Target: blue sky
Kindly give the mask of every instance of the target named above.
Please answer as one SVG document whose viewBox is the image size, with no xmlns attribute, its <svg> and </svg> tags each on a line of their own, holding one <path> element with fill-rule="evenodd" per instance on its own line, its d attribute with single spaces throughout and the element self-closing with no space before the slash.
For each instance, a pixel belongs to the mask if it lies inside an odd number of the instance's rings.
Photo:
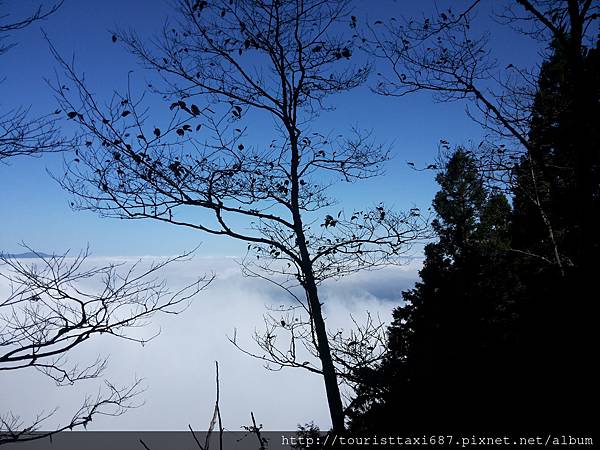
<svg viewBox="0 0 600 450">
<path fill-rule="evenodd" d="M 243 251 L 245 244 L 148 221 L 130 221 L 101 218 L 91 212 L 72 211 L 69 206 L 70 198 L 47 173 L 62 173 L 62 155 L 47 155 L 41 158 L 17 158 L 0 167 L 0 209 L 3 213 L 0 251 L 17 252 L 21 241 L 41 251 L 57 252 L 89 246 L 95 255 L 165 255 L 179 253 L 202 244 L 199 253 L 203 255 L 236 255 Z M 151 36 L 171 13 L 170 2 L 161 0 L 106 0 L 102 2 L 66 0 L 62 8 L 46 21 L 12 34 L 10 39 L 18 45 L 2 56 L 1 111 L 21 105 L 30 106 L 33 114 L 56 110 L 56 103 L 44 80 L 55 76 L 56 65 L 42 36 L 42 27 L 62 55 L 68 59 L 74 56 L 78 70 L 86 75 L 88 86 L 101 95 L 123 87 L 130 69 L 144 78 L 135 61 L 120 45 L 111 43 L 111 29 L 132 27 L 143 36 Z M 456 145 L 479 140 L 483 132 L 466 117 L 462 103 L 444 104 L 434 103 L 428 93 L 422 93 L 402 98 L 386 98 L 375 95 L 369 89 L 374 79 L 365 86 L 330 101 L 337 109 L 320 117 L 316 127 L 323 131 L 333 130 L 343 132 L 354 126 L 372 130 L 379 142 L 393 143 L 392 158 L 383 177 L 354 185 L 342 184 L 334 190 L 341 207 L 351 208 L 372 205 L 382 201 L 399 208 L 428 207 L 436 188 L 432 172 L 415 172 L 406 165 L 407 160 L 423 167 L 435 158 L 439 139 L 445 139 Z M 490 30 L 498 58 L 516 63 L 537 61 L 537 48 L 525 38 L 514 39 L 513 32 L 502 28 L 483 13 L 479 17 L 480 27 Z M 358 20 L 373 20 L 390 15 L 419 15 L 423 9 L 432 8 L 433 2 L 379 0 L 356 2 Z M 3 6 L 15 19 L 34 9 L 38 1 L 25 0 L 17 2 L 5 2 Z M 443 9 L 450 5 L 457 11 L 464 2 L 439 0 L 438 8 Z M 64 131 L 67 135 L 72 132 L 66 123 Z"/>
</svg>

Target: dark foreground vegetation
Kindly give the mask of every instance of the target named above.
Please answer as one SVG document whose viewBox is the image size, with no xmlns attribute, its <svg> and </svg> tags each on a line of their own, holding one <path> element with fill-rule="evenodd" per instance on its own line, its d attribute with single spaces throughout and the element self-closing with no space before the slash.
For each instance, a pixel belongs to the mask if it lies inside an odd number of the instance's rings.
<svg viewBox="0 0 600 450">
<path fill-rule="evenodd" d="M 432 422 L 442 426 L 485 429 L 557 429 L 573 427 L 585 429 L 592 424 L 591 408 L 597 398 L 596 373 L 592 355 L 597 351 L 594 312 L 600 236 L 597 223 L 600 211 L 599 68 L 599 47 L 586 48 L 574 21 L 557 28 L 550 43 L 551 56 L 542 64 L 525 137 L 527 153 L 503 168 L 511 181 L 508 185 L 491 180 L 485 158 L 479 152 L 458 148 L 443 161 L 443 169 L 435 179 L 441 187 L 432 203 L 437 216 L 432 225 L 438 239 L 425 248 L 426 259 L 415 288 L 403 293 L 405 303 L 394 310 L 394 321 L 389 328 L 388 353 L 380 367 L 358 371 L 363 380 L 351 418 L 351 429 L 360 430 L 431 427 Z M 556 7 L 571 5 L 586 2 L 554 2 Z M 503 144 L 495 152 L 504 153 Z"/>
</svg>

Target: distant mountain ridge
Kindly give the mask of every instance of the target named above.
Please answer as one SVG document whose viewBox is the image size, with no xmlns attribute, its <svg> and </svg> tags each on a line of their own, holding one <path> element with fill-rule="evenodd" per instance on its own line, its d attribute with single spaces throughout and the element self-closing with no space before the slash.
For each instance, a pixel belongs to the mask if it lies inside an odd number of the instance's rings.
<svg viewBox="0 0 600 450">
<path fill-rule="evenodd" d="M 16 254 L 12 254 L 8 253 L 0 252 L 0 256 L 4 257 L 5 258 L 20 259 L 43 258 L 50 258 L 54 256 L 56 256 L 41 252 L 33 252 L 28 252 Z"/>
</svg>

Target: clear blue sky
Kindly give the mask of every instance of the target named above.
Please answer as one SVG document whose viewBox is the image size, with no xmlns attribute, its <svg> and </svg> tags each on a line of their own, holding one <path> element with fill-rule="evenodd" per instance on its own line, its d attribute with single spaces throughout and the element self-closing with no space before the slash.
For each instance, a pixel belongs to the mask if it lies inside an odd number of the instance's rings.
<svg viewBox="0 0 600 450">
<path fill-rule="evenodd" d="M 95 255 L 163 255 L 181 252 L 203 243 L 199 253 L 203 255 L 234 255 L 240 253 L 243 244 L 149 221 L 130 221 L 101 218 L 91 212 L 72 211 L 69 206 L 70 198 L 46 172 L 61 174 L 62 156 L 48 155 L 41 158 L 17 158 L 0 167 L 0 209 L 2 216 L 0 251 L 18 252 L 21 240 L 43 252 L 60 252 L 70 249 L 76 250 L 88 244 Z M 91 89 L 100 93 L 124 86 L 128 70 L 137 69 L 136 61 L 120 46 L 112 43 L 110 29 L 134 27 L 141 35 L 151 36 L 172 12 L 167 0 L 66 0 L 62 8 L 46 21 L 12 34 L 10 39 L 18 45 L 1 57 L 2 76 L 0 108 L 4 111 L 19 105 L 31 106 L 32 112 L 48 112 L 56 109 L 56 103 L 43 78 L 53 78 L 56 65 L 41 34 L 42 27 L 64 57 L 75 56 L 77 69 L 84 73 Z M 438 140 L 445 139 L 456 145 L 478 140 L 483 132 L 465 116 L 463 103 L 437 104 L 425 93 L 402 98 L 384 98 L 371 93 L 368 85 L 331 101 L 337 106 L 337 111 L 322 116 L 317 127 L 324 131 L 334 130 L 342 132 L 353 126 L 373 130 L 379 142 L 394 143 L 392 161 L 388 164 L 386 176 L 361 184 L 341 186 L 336 192 L 342 207 L 368 206 L 383 201 L 399 208 L 428 207 L 436 188 L 432 172 L 414 172 L 405 163 L 411 161 L 424 166 L 436 156 Z M 499 59 L 514 62 L 533 62 L 539 59 L 535 45 L 496 24 L 484 14 L 479 14 L 480 26 L 489 29 Z M 360 21 L 366 18 L 373 20 L 390 15 L 418 15 L 434 4 L 430 1 L 358 0 L 356 15 Z M 7 12 L 16 19 L 34 9 L 39 0 L 4 1 L 1 14 Z M 443 9 L 450 5 L 457 11 L 464 2 L 438 0 L 438 8 Z M 65 127 L 66 135 L 72 131 Z"/>
</svg>

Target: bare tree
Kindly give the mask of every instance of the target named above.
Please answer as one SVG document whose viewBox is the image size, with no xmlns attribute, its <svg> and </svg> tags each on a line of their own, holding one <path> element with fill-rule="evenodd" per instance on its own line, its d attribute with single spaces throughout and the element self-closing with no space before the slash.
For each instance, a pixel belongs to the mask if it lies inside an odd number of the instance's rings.
<svg viewBox="0 0 600 450">
<path fill-rule="evenodd" d="M 83 365 L 69 362 L 68 357 L 71 351 L 95 336 L 108 335 L 144 344 L 158 335 L 144 336 L 139 332 L 131 332 L 147 325 L 155 313 L 177 314 L 185 308 L 192 296 L 208 285 L 213 278 L 205 277 L 176 291 L 171 291 L 156 276 L 166 265 L 185 260 L 188 255 L 165 259 L 142 269 L 140 261 L 129 268 L 113 264 L 96 267 L 89 266 L 87 251 L 74 256 L 49 256 L 33 252 L 35 259 L 22 259 L 0 254 L 0 280 L 7 291 L 0 303 L 0 372 L 30 369 L 36 369 L 55 381 L 57 385 L 73 384 L 77 381 L 101 377 L 108 361 L 101 357 Z M 39 415 L 28 425 L 10 413 L 0 416 L 0 443 L 37 439 L 57 432 L 88 424 L 94 415 L 119 415 L 135 405 L 135 398 L 141 391 L 140 381 L 136 381 L 132 386 L 118 387 L 106 381 L 106 390 L 95 396 L 88 396 L 81 407 L 67 423 L 47 433 L 36 432 L 45 420 L 54 415 L 55 410 Z"/>
<path fill-rule="evenodd" d="M 189 299 L 210 282 L 211 278 L 204 278 L 175 292 L 170 292 L 164 283 L 155 277 L 169 263 L 185 260 L 188 255 L 167 259 L 143 270 L 138 263 L 126 270 L 116 265 L 89 267 L 87 250 L 73 257 L 68 255 L 50 256 L 32 252 L 36 259 L 20 259 L 15 256 L 0 254 L 0 286 L 9 290 L 4 298 L 0 298 L 0 372 L 17 370 L 36 369 L 54 380 L 57 385 L 72 384 L 78 381 L 101 377 L 108 361 L 100 357 L 84 366 L 69 363 L 67 358 L 71 351 L 96 335 L 105 334 L 136 341 L 143 344 L 154 337 L 128 333 L 149 323 L 149 319 L 157 312 L 178 313 L 185 307 Z M 40 413 L 28 423 L 20 417 L 10 412 L 0 413 L 0 444 L 37 439 L 65 430 L 87 425 L 95 415 L 119 415 L 136 406 L 136 399 L 143 389 L 139 380 L 130 385 L 119 387 L 106 380 L 104 388 L 95 395 L 87 396 L 80 407 L 67 422 L 48 432 L 37 431 L 56 413 L 56 409 Z M 19 106 L 0 113 L 0 162 L 22 155 L 38 156 L 44 153 L 62 151 L 66 148 L 66 142 L 60 135 L 58 124 L 62 117 L 60 110 L 33 118 L 28 108 Z M 44 20 L 56 12 L 64 2 L 59 1 L 47 7 L 40 5 L 26 17 L 15 19 L 3 11 L 0 15 L 0 57 L 17 45 L 9 41 L 12 33 Z M 91 283 L 97 284 L 97 290 L 84 287 Z"/>
<path fill-rule="evenodd" d="M 389 150 L 358 129 L 344 136 L 314 130 L 320 113 L 332 107 L 326 103 L 330 95 L 349 91 L 365 82 L 370 66 L 352 62 L 356 21 L 346 0 L 249 0 L 213 2 L 178 0 L 178 17 L 151 45 L 132 32 L 116 32 L 112 41 L 120 41 L 154 73 L 161 76 L 160 87 L 150 86 L 168 102 L 156 117 L 131 91 L 116 95 L 106 108 L 96 99 L 72 66 L 57 55 L 70 79 L 70 90 L 55 86 L 62 107 L 82 128 L 81 144 L 61 184 L 76 196 L 78 208 L 95 210 L 106 216 L 136 219 L 152 219 L 246 242 L 255 262 L 246 265 L 247 272 L 258 274 L 288 290 L 295 283 L 302 293 L 296 298 L 305 312 L 324 381 L 334 431 L 344 430 L 343 404 L 318 287 L 324 280 L 397 261 L 426 230 L 425 221 L 416 209 L 406 213 L 394 213 L 380 203 L 365 211 L 343 212 L 326 192 L 336 182 L 355 182 L 380 175 Z M 171 120 L 161 126 L 158 119 L 170 109 Z M 257 138 L 255 146 L 247 142 Z"/>
<path fill-rule="evenodd" d="M 19 106 L 0 111 L 0 163 L 9 158 L 22 155 L 36 156 L 46 152 L 57 152 L 65 149 L 65 143 L 59 132 L 58 123 L 61 117 L 59 110 L 31 118 L 30 108 Z M 42 4 L 26 17 L 13 20 L 8 13 L 0 12 L 0 57 L 17 44 L 8 41 L 12 33 L 28 27 L 33 24 L 44 20 L 56 12 L 62 5 L 63 1 L 59 1 L 45 9 Z M 0 10 L 4 10 L 4 2 L 0 2 Z"/>
<path fill-rule="evenodd" d="M 274 308 L 269 308 L 270 312 L 264 316 L 264 330 L 255 332 L 253 338 L 260 349 L 260 353 L 251 351 L 237 340 L 237 332 L 229 341 L 244 353 L 263 361 L 266 369 L 277 372 L 285 367 L 304 369 L 309 372 L 322 375 L 322 370 L 314 361 L 319 358 L 316 333 L 306 304 L 290 291 L 291 296 L 296 299 L 296 304 L 291 306 L 284 305 Z M 348 329 L 328 330 L 328 336 L 332 359 L 340 386 L 349 388 L 341 393 L 345 401 L 344 415 L 349 410 L 355 399 L 354 395 L 355 389 L 360 381 L 357 376 L 360 371 L 377 365 L 384 358 L 387 341 L 386 327 L 384 323 L 367 312 L 364 321 L 360 322 L 354 317 L 350 318 L 354 326 Z"/>
<path fill-rule="evenodd" d="M 506 186 L 513 191 L 520 189 L 536 208 L 545 226 L 553 254 L 546 260 L 554 263 L 564 276 L 565 261 L 556 238 L 553 224 L 543 205 L 544 187 L 538 178 L 539 162 L 535 160 L 528 135 L 531 121 L 533 102 L 538 86 L 539 67 L 520 67 L 512 63 L 500 68 L 489 46 L 489 32 L 475 32 L 472 23 L 474 14 L 482 8 L 483 2 L 475 0 L 464 11 L 458 12 L 448 9 L 420 19 L 410 18 L 398 18 L 372 23 L 369 35 L 365 40 L 370 49 L 388 62 L 391 69 L 389 75 L 382 74 L 374 89 L 378 93 L 388 96 L 402 96 L 418 91 L 431 91 L 438 102 L 465 101 L 472 107 L 467 110 L 468 115 L 490 133 L 488 142 L 482 142 L 475 150 L 481 160 L 483 170 L 493 182 Z M 494 5 L 496 21 L 513 28 L 518 32 L 546 43 L 548 49 L 552 41 L 566 52 L 575 82 L 585 54 L 585 43 L 595 45 L 593 33 L 599 16 L 599 7 L 591 0 L 509 0 Z M 513 170 L 520 158 L 527 159 L 531 188 L 519 183 Z M 583 151 L 579 157 L 589 159 Z"/>
</svg>

